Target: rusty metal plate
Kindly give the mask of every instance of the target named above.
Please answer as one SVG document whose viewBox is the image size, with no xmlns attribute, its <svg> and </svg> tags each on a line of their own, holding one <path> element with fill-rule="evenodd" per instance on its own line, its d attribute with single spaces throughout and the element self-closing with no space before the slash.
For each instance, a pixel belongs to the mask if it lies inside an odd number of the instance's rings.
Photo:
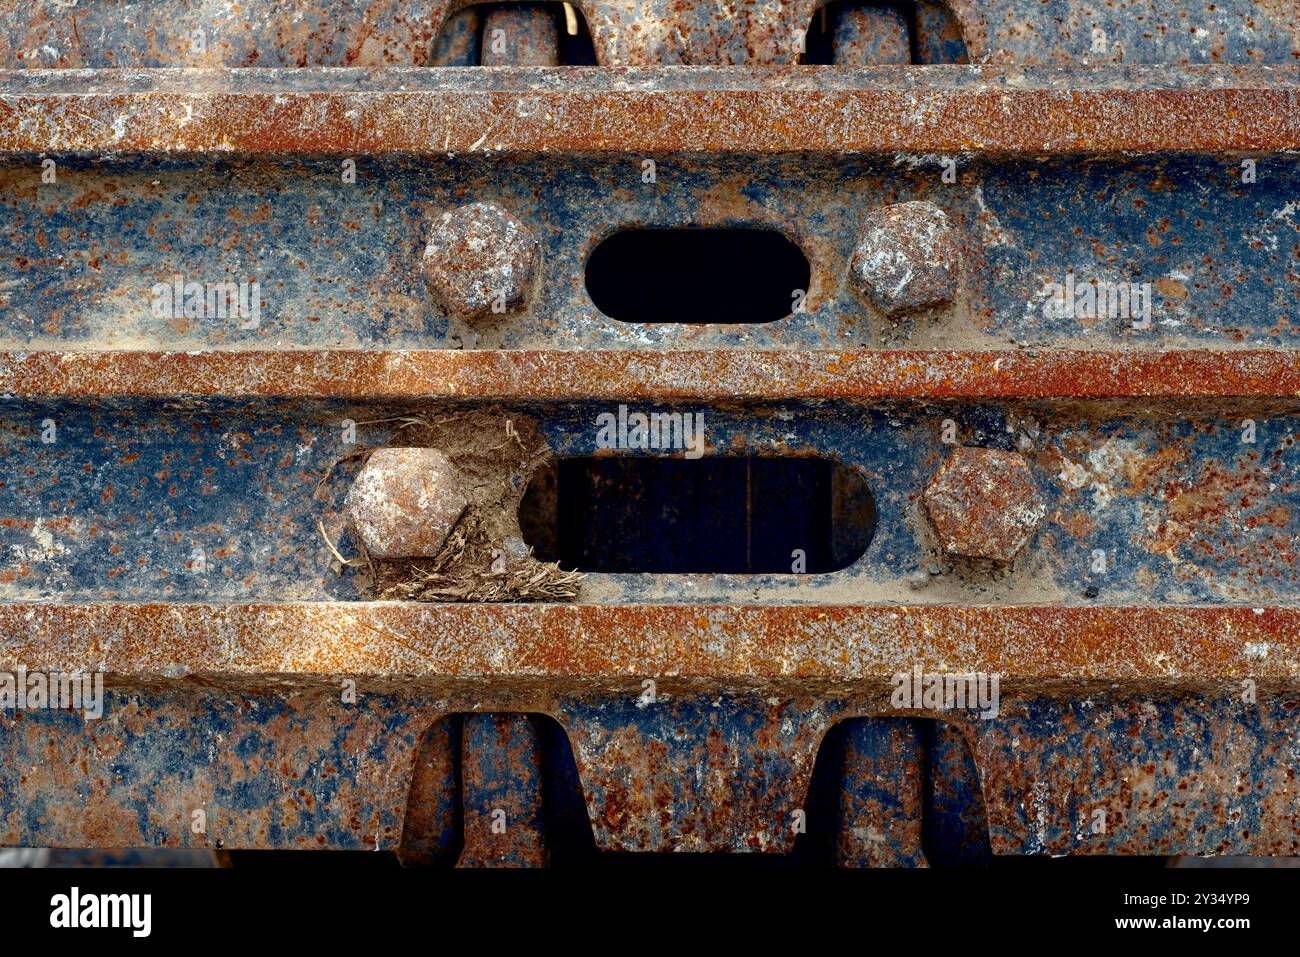
<svg viewBox="0 0 1300 957">
<path fill-rule="evenodd" d="M 1295 727 L 1300 668 L 1298 303 L 1300 299 L 1300 19 L 1293 3 L 973 0 L 895 4 L 589 2 L 569 5 L 382 2 L 81 3 L 0 6 L 0 846 L 390 850 L 409 865 L 532 866 L 656 852 L 755 853 L 838 866 L 981 866 L 997 855 L 1300 854 Z M 94 709 L 5 699 L 4 677 L 102 677 Z M 566 559 L 640 526 L 653 530 L 605 568 Z M 670 230 L 689 230 L 717 262 L 693 288 Z M 609 238 L 640 231 L 652 253 L 609 266 Z M 596 288 L 661 303 L 626 321 Z M 635 416 L 666 425 L 664 445 L 627 440 Z M 697 441 L 670 442 L 672 422 L 698 424 Z M 736 235 L 775 237 L 770 257 Z"/>
</svg>

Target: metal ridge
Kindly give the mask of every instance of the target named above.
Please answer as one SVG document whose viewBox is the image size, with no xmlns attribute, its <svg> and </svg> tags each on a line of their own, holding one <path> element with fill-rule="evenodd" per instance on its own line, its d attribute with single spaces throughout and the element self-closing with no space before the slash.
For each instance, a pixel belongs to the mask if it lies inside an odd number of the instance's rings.
<svg viewBox="0 0 1300 957">
<path fill-rule="evenodd" d="M 251 70 L 145 70 L 0 71 L 0 152 L 223 154 L 441 155 L 466 153 L 679 152 L 740 153 L 811 152 L 978 152 L 1037 155 L 1300 150 L 1300 67 L 1246 67 L 1097 69 L 1083 78 L 1051 68 L 946 66 L 839 70 L 814 67 L 755 68 L 506 68 Z"/>
<path fill-rule="evenodd" d="M 1106 606 L 666 605 L 343 603 L 90 603 L 0 602 L 0 669 L 101 670 L 125 677 L 176 677 L 199 674 L 436 678 L 635 678 L 649 675 L 724 680 L 800 679 L 830 681 L 877 681 L 913 669 L 1000 672 L 1007 681 L 1143 681 L 1187 685 L 1243 678 L 1293 680 L 1300 678 L 1300 608 Z"/>
<path fill-rule="evenodd" d="M 303 350 L 295 351 L 0 351 L 0 397 L 23 399 L 139 397 L 207 398 L 234 397 L 370 399 L 589 400 L 623 399 L 706 400 L 1060 398 L 1300 398 L 1300 355 L 1288 350 L 1076 351 L 936 351 L 928 350 L 794 351 L 738 350 L 638 352 L 627 350 L 548 351 L 376 350 Z"/>
</svg>

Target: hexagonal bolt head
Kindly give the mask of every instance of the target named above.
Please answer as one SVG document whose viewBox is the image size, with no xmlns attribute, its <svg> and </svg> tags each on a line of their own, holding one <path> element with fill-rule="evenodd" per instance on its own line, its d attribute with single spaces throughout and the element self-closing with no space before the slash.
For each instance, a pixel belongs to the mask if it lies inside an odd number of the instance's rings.
<svg viewBox="0 0 1300 957">
<path fill-rule="evenodd" d="M 430 285 L 447 310 L 465 320 L 483 319 L 496 313 L 507 313 L 522 307 L 528 298 L 539 253 L 537 242 L 525 225 L 500 206 L 492 203 L 475 202 L 443 213 L 434 223 L 423 256 L 422 267 Z"/>
<path fill-rule="evenodd" d="M 383 448 L 372 453 L 348 492 L 346 504 L 354 529 L 372 555 L 383 559 L 434 557 L 468 504 L 455 471 L 443 454 L 432 448 Z"/>
<path fill-rule="evenodd" d="M 960 254 L 955 234 L 945 213 L 931 202 L 915 201 L 883 207 L 872 212 L 865 221 L 860 241 L 851 258 L 850 271 L 853 284 L 871 305 L 892 320 L 912 312 L 950 303 L 956 295 L 960 273 Z"/>
<path fill-rule="evenodd" d="M 946 553 L 953 556 L 985 559 L 1002 563 L 1009 562 L 1029 542 L 1046 513 L 1046 507 L 1028 464 L 1021 454 L 993 449 L 962 447 L 954 450 L 929 483 L 923 497 L 930 520 Z"/>
</svg>

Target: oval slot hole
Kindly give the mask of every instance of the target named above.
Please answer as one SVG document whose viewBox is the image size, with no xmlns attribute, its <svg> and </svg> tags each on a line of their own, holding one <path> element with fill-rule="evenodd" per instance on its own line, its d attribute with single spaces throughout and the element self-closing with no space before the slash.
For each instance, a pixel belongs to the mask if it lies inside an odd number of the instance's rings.
<svg viewBox="0 0 1300 957">
<path fill-rule="evenodd" d="M 798 246 L 779 232 L 761 229 L 689 228 L 678 229 L 656 228 L 627 230 L 608 237 L 594 249 L 586 266 L 586 288 L 594 304 L 605 315 L 619 321 L 641 323 L 735 324 L 772 322 L 790 315 L 798 292 L 808 290 L 811 266 Z"/>
</svg>

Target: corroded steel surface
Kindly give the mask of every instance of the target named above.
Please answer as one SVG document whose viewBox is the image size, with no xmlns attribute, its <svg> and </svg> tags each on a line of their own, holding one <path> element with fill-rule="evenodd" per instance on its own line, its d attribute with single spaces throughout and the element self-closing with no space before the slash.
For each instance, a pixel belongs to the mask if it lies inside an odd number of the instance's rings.
<svg viewBox="0 0 1300 957">
<path fill-rule="evenodd" d="M 926 762 L 922 817 L 922 838 L 928 862 L 935 866 L 987 866 L 991 852 L 988 837 L 987 811 L 981 790 L 980 778 L 961 730 L 947 722 L 934 722 L 922 728 Z"/>
<path fill-rule="evenodd" d="M 1017 398 L 1294 398 L 1300 395 L 1300 368 L 1289 351 L 1244 350 L 1147 352 L 1064 351 L 1058 352 L 929 351 L 893 350 L 874 352 L 678 352 L 585 351 L 564 353 L 472 351 L 237 351 L 194 353 L 158 352 L 0 352 L 0 394 L 19 398 L 196 397 L 330 397 L 348 399 L 672 399 L 728 400 L 932 398 L 936 399 Z"/>
<path fill-rule="evenodd" d="M 505 6 L 490 10 L 485 16 L 482 29 L 484 38 L 480 55 L 480 63 L 484 66 L 555 66 L 559 64 L 558 38 L 554 16 L 546 5 L 529 3 L 515 7 Z"/>
<path fill-rule="evenodd" d="M 425 71 L 392 68 L 367 71 L 173 70 L 114 72 L 0 72 L 0 151 L 40 153 L 330 153 L 346 155 L 654 152 L 979 152 L 1038 156 L 1166 151 L 1264 151 L 1294 149 L 1300 144 L 1300 114 L 1295 107 L 1297 66 L 1101 68 L 1086 75 L 1044 68 L 960 67 L 865 68 L 822 75 L 815 70 L 705 69 L 681 73 L 655 68 L 547 73 L 545 68 Z"/>
<path fill-rule="evenodd" d="M 513 714 L 472 714 L 463 717 L 461 769 L 464 846 L 457 864 L 462 867 L 544 867 L 548 860 L 544 830 L 541 756 L 537 735 L 528 716 Z"/>
<path fill-rule="evenodd" d="M 923 732 L 919 722 L 857 720 L 846 723 L 838 827 L 837 863 L 841 866 L 872 867 L 927 866 L 922 836 L 924 775 L 922 762 Z"/>
<path fill-rule="evenodd" d="M 41 157 L 23 156 L 0 171 L 6 225 L 0 235 L 0 348 L 12 350 L 244 351 L 369 350 L 575 351 L 625 349 L 656 357 L 663 351 L 806 350 L 1079 351 L 1295 348 L 1300 345 L 1297 196 L 1300 155 L 1018 158 L 923 155 L 583 155 L 510 157 L 478 153 L 458 156 L 341 159 L 336 157 L 185 159 L 157 156 L 59 157 L 53 183 Z M 483 308 L 483 296 L 443 303 L 430 290 L 424 269 L 429 224 L 472 199 L 502 207 L 538 242 L 527 307 L 470 322 L 458 312 Z M 851 259 L 876 209 L 925 202 L 942 211 L 964 266 L 950 303 L 913 315 L 884 319 L 852 288 Z M 648 280 L 668 289 L 633 322 L 602 313 L 588 287 L 618 285 L 617 269 L 595 252 L 612 248 L 612 234 L 657 229 L 733 238 L 746 229 L 788 240 L 789 261 L 758 253 L 721 255 L 710 299 L 683 289 L 662 252 L 623 264 L 628 289 Z M 259 283 L 257 315 L 203 308 L 193 295 L 159 296 L 178 284 Z M 501 273 L 507 307 L 522 274 L 513 268 Z M 753 305 L 726 307 L 756 285 Z M 643 182 L 647 161 L 657 163 L 655 183 Z"/>
<path fill-rule="evenodd" d="M 566 14 L 534 4 L 479 9 L 460 0 L 0 3 L 0 152 L 6 156 L 0 237 L 0 670 L 104 670 L 108 693 L 102 720 L 54 710 L 0 710 L 0 844 L 395 849 L 408 864 L 539 864 L 568 851 L 822 852 L 839 865 L 986 863 L 990 854 L 1298 853 L 1295 723 L 1300 706 L 1299 291 L 1300 13 L 1290 0 L 1196 0 L 1171 13 L 1161 0 L 922 0 L 908 9 L 829 8 L 813 0 L 752 3 L 586 0 Z M 519 422 L 559 459 L 609 454 L 592 423 L 634 401 L 700 416 L 704 456 L 831 461 L 870 491 L 870 520 L 852 564 L 830 574 L 588 574 L 570 605 L 371 602 L 346 495 L 370 448 L 402 445 L 401 426 L 492 404 L 507 444 Z M 591 250 L 617 230 L 701 227 L 782 233 L 806 260 L 783 319 L 725 324 L 690 307 L 635 323 L 604 316 L 585 291 Z M 250 322 L 157 309 L 150 291 L 182 279 L 261 282 L 265 311 Z M 986 712 L 896 696 L 902 675 L 998 675 L 1002 697 Z M 1050 290 L 1087 282 L 1144 286 L 1148 316 L 1053 311 Z M 792 508 L 761 526 L 783 557 L 811 534 Z M 735 284 L 772 264 L 743 262 L 720 279 Z M 512 466 L 502 480 L 520 496 L 532 475 Z"/>
<path fill-rule="evenodd" d="M 765 692 L 729 691 L 713 696 L 710 707 L 701 709 L 699 698 L 666 690 L 651 703 L 640 694 L 609 694 L 571 702 L 558 714 L 571 742 L 597 845 L 606 849 L 630 851 L 669 849 L 688 851 L 789 851 L 796 836 L 794 812 L 800 807 L 820 739 L 831 718 L 814 698 L 778 699 Z"/>
<path fill-rule="evenodd" d="M 664 675 L 727 680 L 770 679 L 883 682 L 919 663 L 936 672 L 946 667 L 1005 674 L 1008 681 L 1128 681 L 1187 687 L 1242 678 L 1293 680 L 1300 676 L 1300 610 L 1294 608 L 1014 607 L 583 605 L 440 605 L 388 603 L 185 604 L 187 603 L 0 603 L 0 668 L 98 669 L 138 681 L 171 674 L 221 674 L 254 680 L 346 674 L 401 683 L 414 677 L 467 680 L 492 675 L 498 688 L 603 678 L 622 681 Z"/>
<path fill-rule="evenodd" d="M 813 401 L 736 405 L 722 398 L 704 406 L 650 402 L 651 410 L 705 416 L 701 452 L 713 465 L 793 457 L 838 462 L 872 497 L 870 522 L 840 516 L 857 545 L 823 573 L 802 574 L 785 560 L 796 549 L 818 551 L 825 536 L 810 490 L 791 489 L 805 508 L 770 506 L 764 537 L 777 560 L 756 574 L 732 574 L 658 575 L 648 556 L 585 576 L 575 597 L 586 603 L 728 603 L 740 592 L 754 603 L 1050 605 L 1264 605 L 1293 602 L 1300 593 L 1296 551 L 1300 512 L 1291 505 L 1300 483 L 1296 438 L 1300 425 L 1294 400 L 1190 402 Z M 318 399 L 185 402 L 169 399 L 34 402 L 13 406 L 0 420 L 0 599 L 14 601 L 362 602 L 372 595 L 367 562 L 337 563 L 362 556 L 347 519 L 346 497 L 367 448 L 412 445 L 405 421 L 465 415 L 461 403 L 356 404 Z M 929 530 L 921 495 L 954 443 L 1023 455 L 1047 509 L 1035 542 L 1002 575 L 946 561 Z M 533 478 L 525 462 L 501 456 L 521 430 L 532 431 L 560 459 L 603 455 L 599 417 L 618 413 L 618 402 L 522 403 L 515 401 L 468 434 L 456 466 L 472 478 L 465 495 L 476 502 L 475 463 L 498 462 L 510 498 L 491 505 L 504 518 L 497 547 L 516 556 L 545 538 L 545 513 L 517 504 Z M 613 504 L 670 542 L 681 540 L 671 518 L 653 519 L 647 494 Z M 571 520 L 600 521 L 600 515 L 582 508 Z M 572 373 L 583 368 L 576 358 L 554 366 Z M 521 531 L 529 514 L 543 531 Z M 455 435 L 431 442 L 450 451 Z"/>
<path fill-rule="evenodd" d="M 881 699 L 840 694 L 794 695 L 775 689 L 707 695 L 664 679 L 657 704 L 644 705 L 641 686 L 557 698 L 540 686 L 519 700 L 553 715 L 576 744 L 572 755 L 597 850 L 797 850 L 796 811 L 803 811 L 808 830 L 843 835 L 851 848 L 892 819 L 900 825 L 882 836 L 875 856 L 917 853 L 916 816 L 920 816 L 927 859 L 975 863 L 990 848 L 996 853 L 1297 853 L 1295 755 L 1287 742 L 1296 707 L 1294 696 L 1270 693 L 1268 703 L 1243 705 L 1235 686 L 1212 696 L 1094 693 L 1061 697 L 1006 694 L 1000 716 L 988 721 L 946 714 L 907 723 L 924 731 L 924 758 L 915 746 L 896 753 L 900 766 L 873 777 L 856 757 L 833 781 L 840 810 L 809 801 L 814 758 L 828 729 L 847 719 L 855 750 L 899 724 L 850 720 L 891 711 Z M 341 705 L 336 689 L 250 691 L 237 694 L 191 681 L 109 694 L 101 722 L 53 711 L 0 716 L 8 760 L 0 764 L 0 842 L 96 846 L 291 847 L 401 849 L 449 864 L 462 838 L 454 780 L 443 771 L 460 738 L 420 733 L 476 705 L 473 690 L 457 697 L 361 692 L 356 704 Z M 562 756 L 541 762 L 543 789 L 569 773 Z M 204 830 L 191 827 L 195 809 L 207 811 Z M 918 810 L 914 781 L 930 781 Z M 409 810 L 411 802 L 429 802 L 432 814 Z M 709 775 L 681 774 L 684 766 L 709 769 Z"/>
<path fill-rule="evenodd" d="M 334 0 L 318 3 L 295 0 L 185 0 L 178 2 L 129 3 L 122 0 L 83 0 L 79 3 L 29 3 L 24 0 L 5 0 L 0 7 L 0 59 L 7 67 L 46 70 L 54 68 L 123 68 L 135 66 L 367 66 L 423 63 L 451 0 Z"/>
<path fill-rule="evenodd" d="M 398 852 L 404 866 L 428 866 L 452 858 L 460 851 L 462 823 L 459 770 L 461 724 L 457 717 L 451 716 L 433 723 L 422 736 L 414 754 Z"/>
<path fill-rule="evenodd" d="M 838 4 L 833 7 L 823 7 L 818 13 L 832 21 L 826 25 L 831 35 L 832 62 L 845 65 L 907 64 L 912 62 L 908 19 L 900 9 L 881 6 L 862 6 Z"/>
<path fill-rule="evenodd" d="M 0 710 L 0 737 L 5 753 L 0 765 L 0 844 L 100 847 L 163 846 L 336 848 L 393 846 L 400 838 L 414 749 L 424 729 L 439 716 L 430 703 L 362 697 L 355 707 L 342 707 L 336 687 L 314 695 L 270 693 L 236 696 L 198 687 L 183 691 L 147 690 L 108 696 L 102 720 L 87 722 L 79 712 Z M 202 829 L 196 832 L 194 811 L 203 811 Z"/>
<path fill-rule="evenodd" d="M 983 787 L 994 854 L 1175 854 L 1195 846 L 1197 854 L 1295 855 L 1300 825 L 1294 733 L 1299 705 L 1293 689 L 1273 689 L 1248 704 L 1239 685 L 1212 696 L 1175 696 L 1151 693 L 1129 700 L 1115 694 L 1011 703 L 998 720 L 968 722 L 965 727 Z"/>
<path fill-rule="evenodd" d="M 430 44 L 466 0 L 346 0 L 329 4 L 261 0 L 154 3 L 139 13 L 119 0 L 85 0 L 72 12 L 58 6 L 32 14 L 21 0 L 9 0 L 0 7 L 0 26 L 9 40 L 0 47 L 0 63 L 10 67 L 40 68 L 216 65 L 353 66 L 432 63 Z M 1289 62 L 1300 53 L 1300 16 L 1286 0 L 1193 0 L 1173 19 L 1160 0 L 1114 0 L 1105 4 L 1074 2 L 1026 3 L 1021 0 L 926 0 L 915 17 L 917 46 L 929 55 L 955 59 L 968 51 L 972 59 L 1019 63 L 1105 63 Z M 798 63 L 803 49 L 802 36 L 824 3 L 819 0 L 776 0 L 746 4 L 709 0 L 668 5 L 650 0 L 584 0 L 575 4 L 589 23 L 598 62 L 607 66 L 647 64 Z M 909 25 L 885 22 L 862 27 L 863 32 L 905 34 Z M 896 59 L 907 62 L 907 37 L 899 38 Z M 195 29 L 206 31 L 203 44 L 193 42 Z"/>
</svg>

